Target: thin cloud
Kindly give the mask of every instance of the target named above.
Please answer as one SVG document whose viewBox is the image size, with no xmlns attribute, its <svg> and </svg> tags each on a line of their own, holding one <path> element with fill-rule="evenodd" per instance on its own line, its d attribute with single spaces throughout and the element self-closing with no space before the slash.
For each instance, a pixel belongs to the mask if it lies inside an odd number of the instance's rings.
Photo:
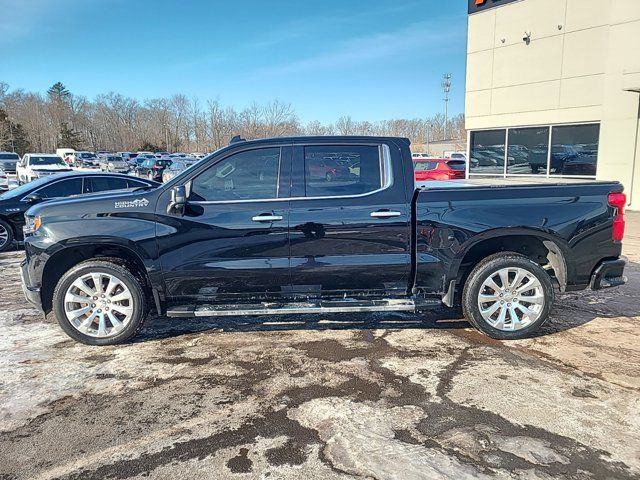
<svg viewBox="0 0 640 480">
<path fill-rule="evenodd" d="M 436 27 L 432 23 L 420 22 L 394 32 L 380 33 L 364 37 L 347 40 L 329 52 L 291 62 L 274 67 L 263 68 L 258 71 L 258 75 L 287 75 L 345 67 L 352 67 L 405 54 L 417 52 L 421 49 L 431 49 L 439 53 L 455 44 L 466 35 L 465 29 L 451 25 L 445 25 L 441 23 Z"/>
</svg>

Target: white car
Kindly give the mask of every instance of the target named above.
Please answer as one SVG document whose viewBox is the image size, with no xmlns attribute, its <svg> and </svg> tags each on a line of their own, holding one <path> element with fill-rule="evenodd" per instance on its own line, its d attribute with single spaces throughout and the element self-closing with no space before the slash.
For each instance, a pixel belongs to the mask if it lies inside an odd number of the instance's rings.
<svg viewBox="0 0 640 480">
<path fill-rule="evenodd" d="M 5 191 L 9 189 L 9 181 L 7 173 L 2 169 L 0 167 L 0 191 Z"/>
<path fill-rule="evenodd" d="M 26 153 L 17 166 L 17 177 L 18 183 L 22 184 L 27 183 L 38 178 L 72 170 L 58 155 L 52 154 Z"/>
</svg>

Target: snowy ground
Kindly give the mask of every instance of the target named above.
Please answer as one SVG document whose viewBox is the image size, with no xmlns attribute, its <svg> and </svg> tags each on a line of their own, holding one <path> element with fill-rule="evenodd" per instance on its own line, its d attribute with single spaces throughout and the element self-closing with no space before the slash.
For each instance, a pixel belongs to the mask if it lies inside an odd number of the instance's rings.
<svg viewBox="0 0 640 480">
<path fill-rule="evenodd" d="M 317 317 L 167 320 L 154 318 L 134 343 L 115 347 L 89 347 L 74 343 L 55 324 L 44 320 L 23 301 L 17 268 L 22 252 L 0 253 L 0 478 L 179 478 L 183 479 L 236 478 L 346 479 L 351 478 L 575 478 L 636 478 L 640 477 L 640 217 L 634 213 L 624 250 L 631 260 L 628 286 L 608 291 L 571 294 L 559 298 L 551 321 L 538 338 L 513 342 L 494 341 L 443 315 L 372 315 Z"/>
</svg>

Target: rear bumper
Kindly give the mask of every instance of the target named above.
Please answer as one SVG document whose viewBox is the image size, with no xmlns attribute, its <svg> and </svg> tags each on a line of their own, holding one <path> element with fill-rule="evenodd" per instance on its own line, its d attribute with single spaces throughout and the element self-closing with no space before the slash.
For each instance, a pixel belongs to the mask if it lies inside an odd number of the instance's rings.
<svg viewBox="0 0 640 480">
<path fill-rule="evenodd" d="M 40 288 L 31 286 L 28 274 L 27 263 L 25 259 L 20 265 L 21 281 L 23 292 L 27 301 L 40 311 L 43 311 L 42 303 L 41 298 L 41 292 Z"/>
<path fill-rule="evenodd" d="M 623 256 L 614 260 L 605 260 L 599 263 L 591 278 L 590 287 L 592 290 L 596 290 L 614 287 L 626 284 L 628 279 L 624 274 L 624 269 L 627 263 L 627 258 Z"/>
</svg>

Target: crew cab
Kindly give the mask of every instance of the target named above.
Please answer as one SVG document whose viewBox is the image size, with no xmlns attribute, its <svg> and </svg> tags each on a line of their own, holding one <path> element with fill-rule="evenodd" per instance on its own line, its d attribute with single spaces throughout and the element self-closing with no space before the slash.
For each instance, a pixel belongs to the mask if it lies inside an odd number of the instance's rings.
<svg viewBox="0 0 640 480">
<path fill-rule="evenodd" d="M 536 332 L 548 318 L 556 292 L 613 287 L 625 283 L 625 260 L 621 255 L 626 200 L 619 183 L 582 181 L 476 180 L 431 181 L 416 185 L 408 139 L 389 137 L 296 137 L 232 142 L 158 188 L 54 201 L 32 207 L 26 214 L 25 259 L 21 267 L 26 299 L 46 312 L 53 311 L 61 327 L 71 337 L 86 344 L 101 345 L 124 342 L 136 333 L 151 309 L 170 317 L 387 311 L 423 311 L 432 307 L 461 305 L 466 318 L 482 332 L 499 339 L 523 338 Z M 346 158 L 359 166 L 343 178 L 312 174 L 326 158 Z"/>
</svg>

